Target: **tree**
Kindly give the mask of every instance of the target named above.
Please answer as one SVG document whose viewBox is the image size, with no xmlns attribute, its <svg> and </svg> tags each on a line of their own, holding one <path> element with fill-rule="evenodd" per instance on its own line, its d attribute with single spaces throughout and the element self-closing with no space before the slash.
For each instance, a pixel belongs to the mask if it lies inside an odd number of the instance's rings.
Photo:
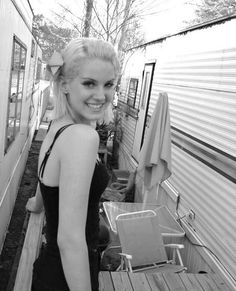
<svg viewBox="0 0 236 291">
<path fill-rule="evenodd" d="M 72 12 L 70 8 L 60 4 L 63 12 L 55 15 L 60 19 L 61 23 L 66 22 L 71 24 L 74 28 L 83 27 L 81 35 L 86 36 L 90 36 L 100 38 L 111 42 L 118 50 L 120 62 L 122 68 L 125 52 L 126 50 L 144 43 L 144 34 L 141 30 L 140 23 L 140 14 L 144 13 L 140 9 L 140 2 L 142 5 L 142 1 L 138 0 L 104 0 L 102 1 L 86 0 L 85 8 L 86 10 L 84 14 L 85 18 L 78 15 L 80 13 Z M 68 21 L 69 17 L 70 15 L 70 21 Z"/>
<path fill-rule="evenodd" d="M 225 16 L 229 16 L 236 13 L 236 1 L 234 0 L 203 0 L 201 5 L 197 6 L 196 13 L 197 17 L 194 21 L 194 23 L 199 23 L 207 21 Z"/>
<path fill-rule="evenodd" d="M 90 36 L 100 38 L 109 41 L 118 49 L 121 63 L 124 55 L 124 51 L 130 48 L 138 45 L 144 42 L 144 35 L 141 31 L 139 20 L 139 4 L 140 0 L 104 0 L 102 1 L 86 0 L 84 13 L 81 8 L 77 11 L 69 8 L 71 7 L 60 4 L 61 12 L 54 12 L 55 18 L 56 16 L 55 22 L 49 21 L 44 19 L 43 15 L 38 15 L 34 18 L 37 25 L 37 29 L 35 29 L 45 56 L 45 60 L 47 60 L 54 50 L 61 50 L 70 39 L 76 36 Z"/>
<path fill-rule="evenodd" d="M 46 20 L 42 14 L 38 15 L 35 15 L 34 19 L 34 23 L 33 32 L 36 37 L 37 38 L 42 50 L 43 54 L 43 61 L 47 61 L 49 59 L 53 52 L 55 50 L 59 51 L 63 49 L 68 42 L 78 34 L 78 31 L 68 28 L 64 27 L 60 27 L 55 24 L 52 22 L 46 21 Z"/>
<path fill-rule="evenodd" d="M 86 0 L 85 11 L 84 15 L 87 15 L 84 20 L 78 13 L 71 11 L 71 9 L 60 4 L 60 5 L 64 12 L 56 15 L 64 22 L 68 21 L 68 15 L 72 16 L 71 24 L 74 26 L 83 26 L 83 31 L 82 35 L 96 37 L 109 41 L 118 48 L 119 51 L 122 52 L 129 47 L 143 43 L 144 39 L 143 34 L 140 33 L 139 17 L 137 11 L 135 11 L 138 5 L 134 5 L 140 0 L 107 0 L 101 1 Z M 129 42 L 126 41 L 128 37 Z"/>
<path fill-rule="evenodd" d="M 127 33 L 129 22 L 128 20 L 130 15 L 132 0 L 126 0 L 124 11 L 124 15 L 123 19 L 124 19 L 123 23 L 121 27 L 121 31 L 118 46 L 118 51 L 122 51 L 123 49 L 123 45 L 125 41 L 125 38 Z"/>
<path fill-rule="evenodd" d="M 84 23 L 83 36 L 85 37 L 89 37 L 91 24 L 92 14 L 93 4 L 93 0 L 86 0 L 86 10 Z"/>
</svg>

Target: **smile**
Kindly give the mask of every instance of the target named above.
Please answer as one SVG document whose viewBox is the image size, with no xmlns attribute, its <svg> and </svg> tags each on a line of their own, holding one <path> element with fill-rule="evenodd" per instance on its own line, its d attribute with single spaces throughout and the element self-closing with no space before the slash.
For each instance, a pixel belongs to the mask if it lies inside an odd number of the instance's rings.
<svg viewBox="0 0 236 291">
<path fill-rule="evenodd" d="M 87 106 L 92 109 L 95 110 L 100 110 L 103 106 L 103 104 L 99 104 L 87 103 Z"/>
</svg>

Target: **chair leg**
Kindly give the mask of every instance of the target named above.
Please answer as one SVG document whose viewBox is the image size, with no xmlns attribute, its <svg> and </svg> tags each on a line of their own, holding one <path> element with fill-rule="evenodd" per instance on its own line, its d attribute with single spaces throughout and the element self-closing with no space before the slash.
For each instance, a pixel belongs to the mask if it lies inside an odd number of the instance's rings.
<svg viewBox="0 0 236 291">
<path fill-rule="evenodd" d="M 179 262 L 181 266 L 184 266 L 181 255 L 179 249 L 176 249 Z"/>
<path fill-rule="evenodd" d="M 174 249 L 173 252 L 173 256 L 172 260 L 173 264 L 176 264 L 176 249 Z"/>
</svg>

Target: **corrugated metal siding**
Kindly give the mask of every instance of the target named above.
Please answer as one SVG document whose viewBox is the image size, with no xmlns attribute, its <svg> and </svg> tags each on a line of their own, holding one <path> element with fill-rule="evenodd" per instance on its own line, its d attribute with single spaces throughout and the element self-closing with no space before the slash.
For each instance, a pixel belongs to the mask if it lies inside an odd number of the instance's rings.
<svg viewBox="0 0 236 291">
<path fill-rule="evenodd" d="M 203 51 L 204 43 L 197 50 L 197 43 L 201 41 L 200 32 L 187 34 L 171 40 L 172 45 L 180 54 L 171 53 L 170 58 L 166 57 L 157 64 L 154 78 L 153 89 L 149 109 L 150 115 L 153 111 L 159 91 L 166 91 L 169 96 L 171 125 L 192 136 L 226 153 L 236 158 L 236 41 L 232 46 L 232 40 L 228 47 L 218 45 L 222 40 L 210 37 L 212 29 L 215 35 L 218 28 L 218 35 L 223 35 L 220 26 L 215 28 L 209 28 L 208 36 L 209 40 L 206 46 L 213 48 Z M 192 208 L 196 214 L 196 218 L 193 224 L 194 228 L 203 241 L 220 259 L 229 272 L 236 278 L 236 260 L 235 256 L 236 252 L 235 238 L 236 185 L 212 169 L 173 145 L 172 159 L 173 163 L 173 174 L 170 181 L 181 194 L 180 210 L 184 213 Z M 190 45 L 188 38 L 194 47 L 194 52 L 189 53 L 187 49 Z M 205 30 L 201 33 L 207 35 L 207 31 Z M 185 47 L 181 40 L 185 41 Z"/>
<path fill-rule="evenodd" d="M 194 53 L 189 55 L 181 55 L 181 57 L 177 57 L 171 61 L 165 63 L 165 65 L 161 71 L 157 71 L 157 77 L 160 81 L 160 83 L 191 87 L 225 91 L 230 92 L 236 92 L 236 87 L 235 80 L 236 74 L 235 70 L 236 62 L 236 48 L 234 47 L 226 50 L 222 49 L 217 51 L 207 52 Z"/>
<path fill-rule="evenodd" d="M 235 156 L 236 150 L 236 100 L 235 93 L 229 93 L 216 91 L 204 90 L 186 87 L 172 86 L 168 86 L 160 84 L 156 84 L 152 94 L 157 95 L 159 91 L 164 91 L 168 92 L 171 115 L 171 125 L 176 127 L 198 138 L 203 141 L 212 145 L 231 155 Z M 154 109 L 151 107 L 150 111 Z"/>
<path fill-rule="evenodd" d="M 119 100 L 123 102 L 126 102 L 127 97 L 126 94 L 129 82 L 130 77 L 129 79 L 128 77 L 126 78 L 122 78 L 120 86 L 120 93 Z"/>
<path fill-rule="evenodd" d="M 193 209 L 196 215 L 196 218 L 192 224 L 196 232 L 202 239 L 206 246 L 210 248 L 218 257 L 228 270 L 231 270 L 231 275 L 236 276 L 236 228 L 235 224 L 236 202 L 236 184 L 232 183 L 199 161 L 182 151 L 173 145 L 172 149 L 173 157 L 173 174 L 169 180 L 179 191 L 181 199 L 180 209 L 184 213 L 188 209 Z"/>
<path fill-rule="evenodd" d="M 171 125 L 201 141 L 206 143 L 235 158 L 236 153 L 236 42 L 232 32 L 236 30 L 236 20 L 234 19 L 228 22 L 207 28 L 168 38 L 162 42 L 151 45 L 146 48 L 146 60 L 155 58 L 157 59 L 154 76 L 151 96 L 147 115 L 152 115 L 159 91 L 167 91 L 169 98 Z M 195 158 L 173 145 L 172 157 L 173 161 L 173 175 L 169 180 L 180 193 L 180 210 L 183 214 L 190 209 L 195 210 L 196 216 L 193 227 L 202 240 L 219 258 L 230 273 L 236 280 L 236 261 L 235 257 L 236 251 L 236 228 L 235 223 L 236 219 L 236 184 L 226 178 Z M 131 143 L 124 138 L 123 142 L 129 144 L 127 152 L 130 148 Z M 135 134 L 131 130 L 128 134 Z"/>
<path fill-rule="evenodd" d="M 136 121 L 135 119 L 129 116 L 127 117 L 123 116 L 122 123 L 123 132 L 122 139 L 122 143 L 124 146 L 124 147 L 128 153 L 132 153 L 132 150 L 134 138 L 135 133 Z"/>
<path fill-rule="evenodd" d="M 150 103 L 149 114 L 151 114 L 155 105 L 155 97 L 158 91 L 163 90 L 168 92 L 170 100 L 171 115 L 172 125 L 184 130 L 189 133 L 223 150 L 230 154 L 235 156 L 236 150 L 236 100 L 235 96 L 236 88 L 236 47 L 226 50 L 215 51 L 210 54 L 210 52 L 188 55 L 185 58 L 182 54 L 181 58 L 177 57 L 170 62 L 162 64 L 155 72 L 153 87 L 152 99 Z"/>
</svg>

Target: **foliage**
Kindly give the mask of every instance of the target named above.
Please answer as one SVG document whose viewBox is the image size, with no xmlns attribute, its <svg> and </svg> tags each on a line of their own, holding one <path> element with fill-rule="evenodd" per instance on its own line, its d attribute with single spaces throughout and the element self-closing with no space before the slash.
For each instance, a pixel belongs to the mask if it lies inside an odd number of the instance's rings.
<svg viewBox="0 0 236 291">
<path fill-rule="evenodd" d="M 114 116 L 113 121 L 109 130 L 111 136 L 113 133 L 113 141 L 114 139 L 118 142 L 121 142 L 123 133 L 122 126 L 122 120 L 121 113 L 117 108 L 113 110 Z"/>
<path fill-rule="evenodd" d="M 201 5 L 198 5 L 196 10 L 195 12 L 197 16 L 197 17 L 194 21 L 195 24 L 200 23 L 225 16 L 229 16 L 236 13 L 236 1 L 234 0 L 203 0 Z"/>
<path fill-rule="evenodd" d="M 43 53 L 43 61 L 47 61 L 49 59 L 53 52 L 55 50 L 59 51 L 64 48 L 67 43 L 79 33 L 74 30 L 69 28 L 64 27 L 60 27 L 51 22 L 47 21 L 46 20 L 42 14 L 38 15 L 35 15 L 34 19 L 34 23 L 33 32 L 39 43 L 42 49 Z"/>
<path fill-rule="evenodd" d="M 106 144 L 107 140 L 109 139 L 113 141 L 113 143 L 115 139 L 118 142 L 120 142 L 122 138 L 122 132 L 123 134 L 122 126 L 121 121 L 122 123 L 122 117 L 121 119 L 120 113 L 117 109 L 113 109 L 114 118 L 113 119 L 109 124 L 104 123 L 97 124 L 96 129 L 100 137 L 100 139 L 101 143 Z"/>
<path fill-rule="evenodd" d="M 143 32 L 142 32 L 140 23 L 137 18 L 134 18 L 129 24 L 129 26 L 125 34 L 125 39 L 123 45 L 123 50 L 125 51 L 132 48 L 141 45 L 143 42 L 144 44 L 144 37 Z M 135 38 L 134 36 L 135 33 Z"/>
<path fill-rule="evenodd" d="M 100 139 L 100 145 L 105 145 L 106 147 L 108 140 L 112 142 L 112 154 L 110 162 L 110 166 L 113 168 L 118 168 L 119 148 L 119 143 L 121 142 L 123 133 L 122 124 L 121 112 L 116 108 L 113 111 L 114 117 L 112 121 L 108 124 L 103 123 L 99 124 L 97 124 L 96 129 L 99 135 Z"/>
<path fill-rule="evenodd" d="M 141 31 L 139 14 L 138 9 L 138 0 L 122 0 L 118 1 L 110 0 L 101 1 L 91 0 L 85 0 L 85 12 L 83 14 L 81 10 L 74 11 L 67 5 L 58 4 L 60 8 L 60 12 L 54 12 L 55 17 L 54 22 L 45 19 L 43 15 L 36 15 L 34 20 L 35 24 L 33 30 L 42 48 L 45 62 L 51 56 L 54 50 L 60 50 L 73 38 L 77 36 L 88 36 L 95 37 L 110 41 L 118 49 L 120 58 L 122 64 L 123 55 L 125 50 L 138 45 L 144 42 L 144 35 Z"/>
</svg>

